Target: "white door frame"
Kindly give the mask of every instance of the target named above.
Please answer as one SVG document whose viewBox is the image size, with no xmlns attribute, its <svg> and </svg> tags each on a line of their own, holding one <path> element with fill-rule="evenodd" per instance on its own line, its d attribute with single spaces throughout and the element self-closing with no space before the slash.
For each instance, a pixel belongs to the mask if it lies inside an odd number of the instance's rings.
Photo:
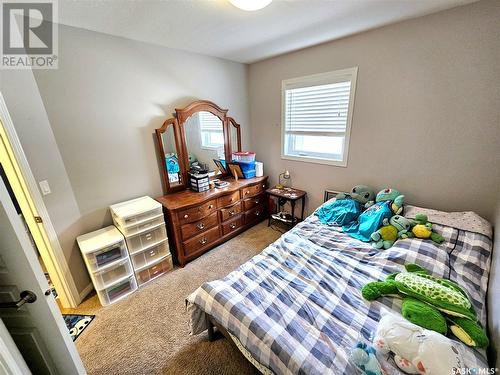
<svg viewBox="0 0 500 375">
<path fill-rule="evenodd" d="M 17 347 L 4 324 L 0 318 L 0 374 L 15 374 L 30 375 L 31 373 Z"/>
<path fill-rule="evenodd" d="M 51 222 L 49 215 L 30 168 L 2 94 L 0 91 L 0 135 L 1 141 L 0 150 L 3 154 L 6 149 L 6 155 L 0 155 L 6 158 L 11 165 L 3 166 L 17 198 L 26 221 L 48 272 L 58 294 L 63 307 L 75 308 L 80 304 L 81 299 L 70 271 L 56 232 Z M 42 223 L 36 222 L 35 217 L 41 218 Z M 24 196 L 17 197 L 18 193 Z"/>
</svg>

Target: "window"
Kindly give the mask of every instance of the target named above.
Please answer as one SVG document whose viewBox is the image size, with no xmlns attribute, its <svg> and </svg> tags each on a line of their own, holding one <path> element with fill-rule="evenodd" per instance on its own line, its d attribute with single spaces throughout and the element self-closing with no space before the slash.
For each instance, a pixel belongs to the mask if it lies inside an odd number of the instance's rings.
<svg viewBox="0 0 500 375">
<path fill-rule="evenodd" d="M 292 79 L 282 81 L 282 158 L 341 166 L 346 166 L 350 131 L 354 100 L 357 67 L 353 68 Z"/>
<path fill-rule="evenodd" d="M 199 112 L 199 121 L 200 125 L 201 141 L 202 147 L 214 149 L 224 146 L 224 140 L 222 124 L 221 120 L 216 116 L 208 112 Z"/>
</svg>

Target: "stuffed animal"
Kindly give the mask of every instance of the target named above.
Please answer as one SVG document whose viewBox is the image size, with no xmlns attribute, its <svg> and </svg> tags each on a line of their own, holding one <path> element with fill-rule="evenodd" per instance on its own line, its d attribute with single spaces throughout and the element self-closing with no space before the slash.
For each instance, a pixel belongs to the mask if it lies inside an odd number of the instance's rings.
<svg viewBox="0 0 500 375">
<path fill-rule="evenodd" d="M 356 346 L 352 351 L 350 355 L 350 360 L 361 370 L 363 375 L 381 375 L 385 374 L 380 365 L 376 357 L 376 351 L 373 347 L 366 344 L 362 342 L 358 342 Z"/>
<path fill-rule="evenodd" d="M 410 374 L 420 374 L 433 375 L 452 374 L 454 369 L 462 369 L 466 367 L 462 353 L 462 347 L 457 343 L 442 335 L 430 330 L 419 327 L 399 316 L 391 314 L 386 314 L 379 322 L 374 340 L 374 345 L 377 351 L 383 354 L 393 353 L 395 364 L 404 372 Z"/>
<path fill-rule="evenodd" d="M 397 215 L 401 214 L 403 210 L 404 200 L 404 195 L 401 195 L 399 191 L 395 189 L 391 188 L 387 188 L 378 192 L 376 196 L 376 202 L 391 201 L 391 209 L 393 214 Z"/>
<path fill-rule="evenodd" d="M 353 187 L 350 193 L 339 193 L 336 197 L 335 201 L 327 203 L 316 210 L 315 215 L 319 218 L 321 222 L 327 225 L 331 225 L 342 226 L 355 221 L 363 211 L 363 209 L 373 204 L 374 192 L 368 187 L 364 185 L 358 185 Z"/>
<path fill-rule="evenodd" d="M 337 200 L 341 199 L 345 199 L 349 197 L 363 205 L 367 208 L 374 204 L 375 193 L 371 188 L 365 185 L 357 185 L 352 188 L 351 193 L 341 193 L 337 194 L 336 198 Z"/>
<path fill-rule="evenodd" d="M 430 238 L 433 241 L 439 244 L 446 240 L 441 235 L 437 233 L 432 230 L 432 223 L 428 222 L 428 219 L 426 215 L 421 213 L 417 213 L 414 220 L 412 220 L 412 227 L 410 237 L 414 237 L 422 239 L 426 239 Z"/>
<path fill-rule="evenodd" d="M 402 314 L 407 320 L 424 328 L 432 330 L 445 335 L 449 327 L 453 334 L 466 344 L 470 346 L 484 348 L 489 345 L 488 337 L 477 321 L 476 313 L 466 293 L 455 283 L 449 280 L 437 278 L 430 275 L 427 270 L 415 264 L 409 264 L 405 266 L 407 272 L 390 274 L 384 282 L 371 282 L 362 287 L 362 294 L 364 298 L 370 301 L 382 296 L 396 296 L 402 298 Z"/>
<path fill-rule="evenodd" d="M 402 216 L 398 215 L 394 215 L 388 220 L 387 218 L 383 220 L 383 226 L 375 232 L 371 234 L 372 246 L 375 248 L 380 249 L 382 248 L 387 249 L 393 246 L 394 242 L 398 239 L 403 238 L 408 238 L 408 233 L 411 227 L 411 221 Z"/>
</svg>

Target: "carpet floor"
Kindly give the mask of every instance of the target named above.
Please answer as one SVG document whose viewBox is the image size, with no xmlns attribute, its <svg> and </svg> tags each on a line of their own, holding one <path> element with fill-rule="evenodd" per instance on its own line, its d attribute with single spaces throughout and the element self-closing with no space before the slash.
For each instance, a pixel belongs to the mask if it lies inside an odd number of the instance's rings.
<svg viewBox="0 0 500 375">
<path fill-rule="evenodd" d="M 195 336 L 189 334 L 188 315 L 185 308 L 185 298 L 204 282 L 221 278 L 258 253 L 279 237 L 281 233 L 266 226 L 266 222 L 262 222 L 229 241 L 213 249 L 183 268 L 177 268 L 147 284 L 124 300 L 106 307 L 101 307 L 95 294 L 87 299 L 76 309 L 64 309 L 64 313 L 97 315 L 95 319 L 75 342 L 88 374 L 169 374 L 184 375 L 211 374 L 224 375 L 257 373 L 253 366 L 249 364 L 240 352 L 225 338 L 209 342 L 206 333 Z"/>
</svg>

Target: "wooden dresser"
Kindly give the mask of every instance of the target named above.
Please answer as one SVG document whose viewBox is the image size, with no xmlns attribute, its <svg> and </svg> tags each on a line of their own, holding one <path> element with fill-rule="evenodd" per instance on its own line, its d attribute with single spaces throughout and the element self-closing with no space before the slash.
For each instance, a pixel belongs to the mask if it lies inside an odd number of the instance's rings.
<svg viewBox="0 0 500 375">
<path fill-rule="evenodd" d="M 214 247 L 226 241 L 259 222 L 267 216 L 267 200 L 265 194 L 268 178 L 266 176 L 247 179 L 241 179 L 237 181 L 229 178 L 230 186 L 222 189 L 212 189 L 206 192 L 200 193 L 189 190 L 185 190 L 163 196 L 156 199 L 163 205 L 167 221 L 171 250 L 178 263 L 182 266 Z"/>
</svg>

